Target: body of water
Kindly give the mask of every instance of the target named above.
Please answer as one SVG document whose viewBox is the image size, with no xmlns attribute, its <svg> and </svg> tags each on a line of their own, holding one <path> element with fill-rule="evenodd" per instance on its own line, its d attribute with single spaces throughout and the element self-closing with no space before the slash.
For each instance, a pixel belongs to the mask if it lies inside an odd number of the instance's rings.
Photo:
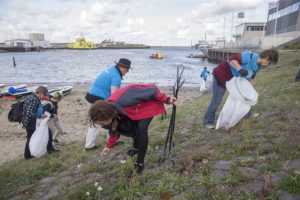
<svg viewBox="0 0 300 200">
<path fill-rule="evenodd" d="M 90 84 L 97 77 L 99 73 L 111 66 L 121 58 L 129 58 L 132 62 L 132 69 L 124 77 L 124 83 L 154 83 L 160 85 L 173 85 L 176 79 L 176 66 L 181 65 L 185 65 L 184 78 L 186 80 L 185 85 L 192 86 L 197 86 L 200 82 L 200 73 L 205 66 L 210 72 L 215 65 L 199 58 L 187 58 L 188 55 L 192 53 L 196 54 L 200 51 L 187 48 L 159 48 L 155 49 L 133 49 L 111 50 L 63 50 L 39 52 L 5 53 L 0 53 L 0 83 L 4 83 L 15 84 L 19 83 L 34 84 L 42 83 L 53 84 Z M 150 59 L 149 56 L 153 53 L 162 53 L 165 58 L 162 60 Z M 12 60 L 14 56 L 17 66 L 14 68 Z M 210 75 L 208 81 L 211 82 L 212 78 Z"/>
</svg>

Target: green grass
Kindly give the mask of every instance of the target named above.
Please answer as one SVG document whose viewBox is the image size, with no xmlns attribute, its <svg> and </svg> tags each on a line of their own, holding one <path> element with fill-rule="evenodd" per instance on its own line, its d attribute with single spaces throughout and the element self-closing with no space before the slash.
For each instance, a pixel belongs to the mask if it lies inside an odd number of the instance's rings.
<svg viewBox="0 0 300 200">
<path fill-rule="evenodd" d="M 297 176 L 291 176 L 286 178 L 281 182 L 277 185 L 278 188 L 286 190 L 288 192 L 300 195 L 300 177 L 299 175 Z"/>
<path fill-rule="evenodd" d="M 273 172 L 284 171 L 284 164 L 288 160 L 300 158 L 299 134 L 300 130 L 300 84 L 293 81 L 300 66 L 300 51 L 281 52 L 279 64 L 263 70 L 256 77 L 255 87 L 259 94 L 259 102 L 252 110 L 261 114 L 256 118 L 244 119 L 228 132 L 208 130 L 203 126 L 203 117 L 210 99 L 210 93 L 197 99 L 189 101 L 178 107 L 174 137 L 175 146 L 172 153 L 175 163 L 175 167 L 163 155 L 164 144 L 170 117 L 170 111 L 163 122 L 160 117 L 154 118 L 150 126 L 149 135 L 150 142 L 146 158 L 146 169 L 142 175 L 138 175 L 134 172 L 129 178 L 129 171 L 134 171 L 134 159 L 128 159 L 125 164 L 120 164 L 120 159 L 124 159 L 126 152 L 130 145 L 131 139 L 123 139 L 127 145 L 116 147 L 111 156 L 107 159 L 101 158 L 98 151 L 87 152 L 83 150 L 83 142 L 74 142 L 61 148 L 61 152 L 39 159 L 34 159 L 27 161 L 20 159 L 3 164 L 0 168 L 0 199 L 8 199 L 19 195 L 23 199 L 35 199 L 38 192 L 47 194 L 50 188 L 58 185 L 59 193 L 52 199 L 140 199 L 145 196 L 150 199 L 158 199 L 171 197 L 173 199 L 213 199 L 217 200 L 242 199 L 258 199 L 260 194 L 254 194 L 237 190 L 238 186 L 253 179 L 240 173 L 238 167 L 250 167 L 257 168 L 262 177 Z M 282 189 L 295 194 L 299 194 L 299 178 L 289 171 L 285 171 L 290 174 L 286 179 L 270 189 L 263 199 L 278 199 L 278 190 Z M 210 175 L 213 170 L 213 163 L 219 160 L 232 160 L 233 164 L 230 169 L 230 178 L 218 180 L 211 179 Z M 242 163 L 237 161 L 237 157 L 252 157 L 251 162 Z M 47 177 L 54 178 L 46 184 L 40 182 Z M 100 193 L 95 186 L 96 181 L 103 189 Z M 275 157 L 267 158 L 271 154 L 277 155 Z M 104 136 L 100 143 L 104 146 Z M 223 105 L 226 99 L 227 93 L 223 100 Z M 67 177 L 72 177 L 71 179 L 63 180 Z M 210 147 L 204 149 L 205 145 Z"/>
</svg>

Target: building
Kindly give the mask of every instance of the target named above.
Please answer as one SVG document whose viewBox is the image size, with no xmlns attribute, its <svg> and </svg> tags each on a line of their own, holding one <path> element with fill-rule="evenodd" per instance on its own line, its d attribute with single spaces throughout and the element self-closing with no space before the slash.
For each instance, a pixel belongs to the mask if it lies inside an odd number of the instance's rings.
<svg viewBox="0 0 300 200">
<path fill-rule="evenodd" d="M 216 48 L 225 48 L 226 39 L 223 37 L 219 37 L 221 38 L 216 38 L 215 42 Z"/>
<path fill-rule="evenodd" d="M 125 42 L 118 41 L 114 41 L 110 39 L 105 39 L 107 40 L 104 40 L 97 46 L 102 47 L 113 47 L 125 45 Z"/>
<path fill-rule="evenodd" d="M 262 43 L 262 41 L 264 34 L 264 29 L 265 23 L 263 22 L 250 22 L 246 23 L 243 23 L 239 25 L 235 26 L 235 34 L 232 36 L 235 37 L 236 42 L 235 46 L 241 48 L 260 48 Z"/>
<path fill-rule="evenodd" d="M 29 35 L 29 39 L 31 42 L 32 47 L 39 47 L 48 48 L 52 46 L 50 44 L 49 41 L 46 41 L 43 33 L 30 33 Z"/>
<path fill-rule="evenodd" d="M 276 47 L 295 39 L 300 38 L 300 0 L 280 0 L 270 5 L 268 13 L 268 18 L 266 26 L 266 31 L 265 36 L 263 40 L 262 48 Z"/>
<path fill-rule="evenodd" d="M 15 39 L 11 40 L 8 40 L 4 41 L 5 46 L 8 47 L 31 47 L 31 41 L 26 39 Z"/>
<path fill-rule="evenodd" d="M 29 36 L 29 40 L 34 41 L 44 41 L 45 39 L 44 34 L 42 33 L 30 33 Z"/>
</svg>

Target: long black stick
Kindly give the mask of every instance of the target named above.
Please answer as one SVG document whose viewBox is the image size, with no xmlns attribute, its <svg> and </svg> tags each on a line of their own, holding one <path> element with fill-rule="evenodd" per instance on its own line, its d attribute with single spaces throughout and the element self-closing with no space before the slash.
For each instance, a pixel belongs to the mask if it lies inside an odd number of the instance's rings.
<svg viewBox="0 0 300 200">
<path fill-rule="evenodd" d="M 172 111 L 170 122 L 168 129 L 167 137 L 166 139 L 164 153 L 166 156 L 166 151 L 168 146 L 168 154 L 171 159 L 173 164 L 175 164 L 171 157 L 171 154 L 172 146 L 174 146 L 173 139 L 174 132 L 176 119 L 176 106 L 174 105 L 173 104 Z M 173 96 L 177 98 L 178 97 L 178 93 L 180 89 L 185 81 L 186 80 L 181 81 L 184 69 L 182 66 L 179 66 L 180 67 L 177 67 L 176 81 L 173 87 Z M 181 67 L 182 67 L 181 71 L 179 73 L 179 71 Z"/>
</svg>

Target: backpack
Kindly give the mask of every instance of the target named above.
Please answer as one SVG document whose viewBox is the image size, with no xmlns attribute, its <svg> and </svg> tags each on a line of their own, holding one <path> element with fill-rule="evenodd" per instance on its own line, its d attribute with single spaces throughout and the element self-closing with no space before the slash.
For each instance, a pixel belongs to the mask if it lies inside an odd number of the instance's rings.
<svg viewBox="0 0 300 200">
<path fill-rule="evenodd" d="M 17 122 L 21 123 L 21 122 L 23 115 L 23 106 L 24 102 L 23 101 L 19 101 L 11 105 L 11 109 L 8 114 L 8 120 L 11 122 Z"/>
<path fill-rule="evenodd" d="M 51 113 L 52 112 L 53 112 L 55 108 L 54 104 L 50 101 L 45 101 L 42 103 L 43 111 L 45 108 L 45 106 L 49 104 L 50 106 Z"/>
</svg>

